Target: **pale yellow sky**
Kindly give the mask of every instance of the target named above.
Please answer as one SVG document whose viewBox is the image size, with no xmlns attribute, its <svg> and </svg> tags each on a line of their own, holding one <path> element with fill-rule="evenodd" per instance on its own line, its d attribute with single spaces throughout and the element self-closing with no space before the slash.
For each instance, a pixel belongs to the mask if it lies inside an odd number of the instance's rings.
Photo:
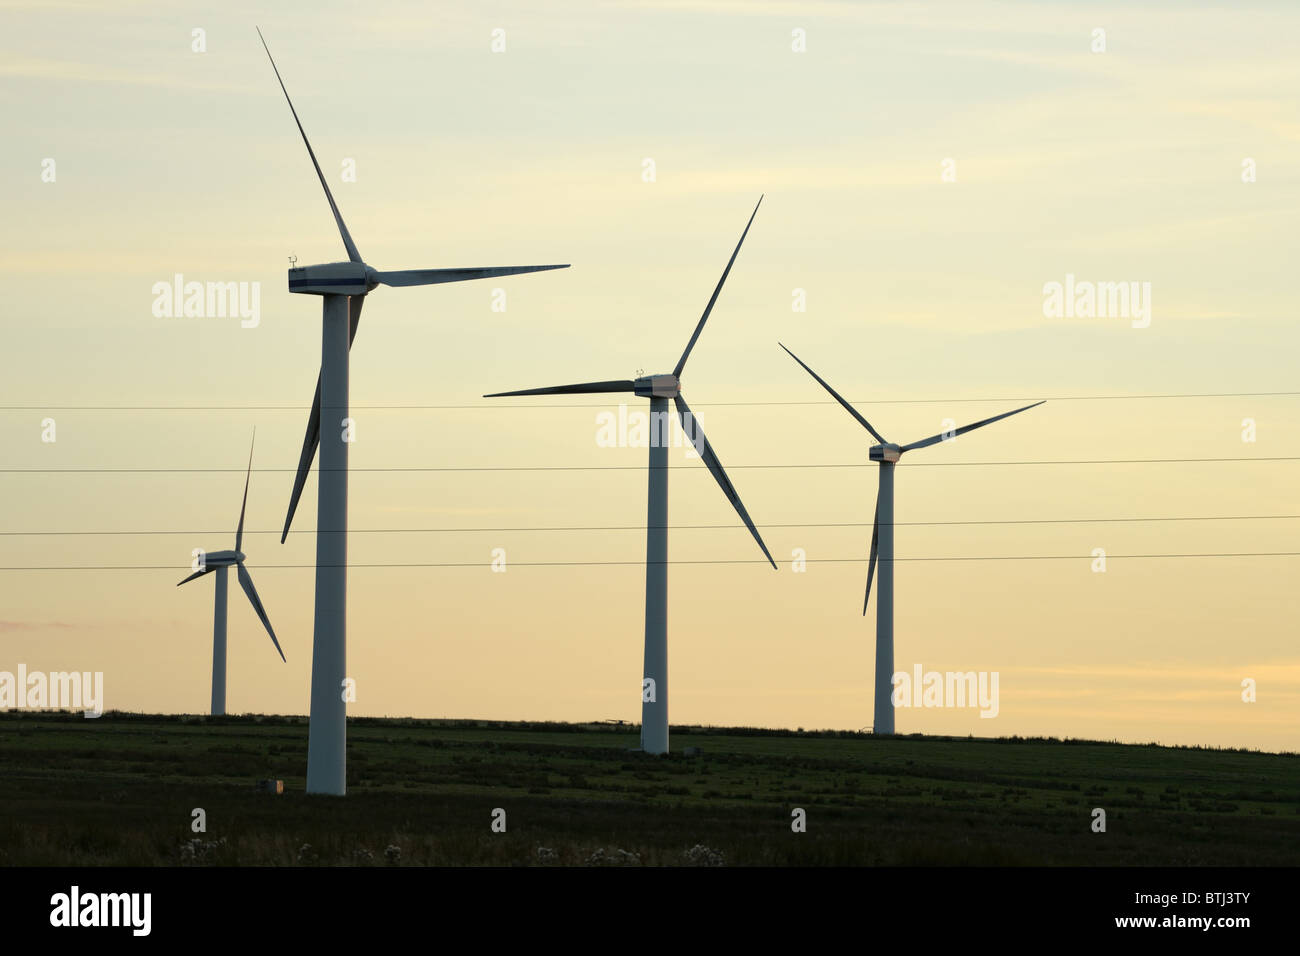
<svg viewBox="0 0 1300 956">
<path fill-rule="evenodd" d="M 311 477 L 288 544 L 277 542 L 319 360 L 319 301 L 286 292 L 285 265 L 344 257 L 327 206 L 252 25 L 260 23 L 363 257 L 378 269 L 572 262 L 563 273 L 373 293 L 352 354 L 351 561 L 360 564 L 475 564 L 464 568 L 356 568 L 349 577 L 349 670 L 359 685 L 353 713 L 522 719 L 637 718 L 642 648 L 645 450 L 597 447 L 598 399 L 483 401 L 483 392 L 666 371 L 675 363 L 759 194 L 767 197 L 687 370 L 684 391 L 780 566 L 675 564 L 668 575 L 672 721 L 855 729 L 870 724 L 874 617 L 860 614 L 876 474 L 871 468 L 746 467 L 866 462 L 867 435 L 776 346 L 781 340 L 849 398 L 889 439 L 904 442 L 1045 397 L 1047 406 L 905 459 L 897 477 L 898 558 L 1078 555 L 1074 560 L 899 561 L 896 598 L 896 667 L 1000 672 L 1000 716 L 956 709 L 900 712 L 899 732 L 1062 735 L 1295 750 L 1300 711 L 1294 557 L 1111 559 L 1105 575 L 1090 572 L 1091 555 L 1295 552 L 1300 519 L 969 525 L 907 523 L 1297 515 L 1297 461 L 945 467 L 950 463 L 1300 456 L 1299 395 L 1082 401 L 1088 396 L 1295 391 L 1300 62 L 1293 53 L 1300 12 L 1286 4 L 758 3 L 493 4 L 456 9 L 376 2 L 359 18 L 350 7 L 138 4 L 0 4 L 0 105 L 6 130 L 0 268 L 8 282 L 0 366 L 3 469 L 75 469 L 70 473 L 0 474 L 5 532 L 132 531 L 132 535 L 0 535 L 0 566 L 151 565 L 169 570 L 0 571 L 0 669 L 104 670 L 109 708 L 197 713 L 208 706 L 212 583 L 176 588 L 194 547 L 231 548 L 250 430 L 259 429 L 244 550 L 289 662 L 282 664 L 237 588 L 230 595 L 229 710 L 305 713 L 309 692 L 316 479 Z M 728 526 L 671 532 L 671 561 L 762 559 L 703 466 L 674 452 L 669 524 Z M 260 320 L 154 317 L 152 286 L 179 273 L 192 280 L 260 283 Z M 1152 319 L 1044 317 L 1043 285 L 1078 280 L 1151 283 Z M 623 467 L 627 470 L 367 472 L 365 468 Z M 634 529 L 361 533 L 366 529 L 608 528 Z M 505 548 L 510 571 L 490 572 L 492 548 Z M 1258 703 L 1240 702 L 1242 679 L 1258 681 Z M 57 419 L 57 443 L 41 443 L 42 418 Z M 558 560 L 633 564 L 528 568 Z M 507 290 L 507 312 L 490 310 L 496 287 Z M 804 574 L 789 566 L 797 547 L 811 559 Z M 85 469 L 192 469 L 115 475 Z M 792 290 L 806 290 L 807 312 L 792 312 Z"/>
</svg>

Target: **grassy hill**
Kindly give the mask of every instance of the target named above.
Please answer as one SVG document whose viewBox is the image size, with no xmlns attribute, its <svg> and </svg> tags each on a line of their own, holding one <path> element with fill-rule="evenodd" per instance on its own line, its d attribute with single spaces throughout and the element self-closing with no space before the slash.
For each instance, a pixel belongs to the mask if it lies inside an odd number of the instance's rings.
<svg viewBox="0 0 1300 956">
<path fill-rule="evenodd" d="M 1300 755 L 1047 739 L 877 738 L 867 734 L 674 727 L 672 756 L 656 758 L 629 751 L 639 742 L 635 726 L 361 719 L 349 720 L 347 798 L 305 796 L 307 721 L 301 717 L 185 717 L 110 713 L 95 721 L 67 714 L 0 713 L 0 865 L 520 865 L 606 864 L 847 865 L 1295 865 L 1300 862 Z M 283 796 L 255 791 L 259 778 L 283 779 Z M 807 832 L 791 832 L 793 809 L 806 810 Z M 491 832 L 493 809 L 506 810 L 506 833 Z M 191 831 L 193 809 L 206 811 L 206 833 Z M 1091 830 L 1095 807 L 1106 810 L 1106 833 Z"/>
</svg>

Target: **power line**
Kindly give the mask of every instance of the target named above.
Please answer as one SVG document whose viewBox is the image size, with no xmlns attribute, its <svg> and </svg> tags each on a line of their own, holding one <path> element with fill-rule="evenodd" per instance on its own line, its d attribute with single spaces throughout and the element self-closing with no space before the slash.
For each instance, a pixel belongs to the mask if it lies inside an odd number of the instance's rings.
<svg viewBox="0 0 1300 956">
<path fill-rule="evenodd" d="M 1300 519 L 1300 514 L 1274 515 L 1175 516 L 1039 519 L 999 519 L 944 521 L 895 521 L 894 527 L 949 526 L 993 526 L 1206 521 L 1285 520 Z M 648 526 L 641 524 L 609 526 L 488 527 L 398 528 L 347 529 L 349 534 L 467 533 L 589 532 L 594 531 L 646 531 Z M 211 531 L 153 530 L 142 531 L 120 530 L 77 531 L 0 531 L 0 536 L 216 536 L 230 533 L 230 528 Z M 757 526 L 765 529 L 818 528 L 865 528 L 874 526 L 872 522 L 798 522 L 794 523 L 764 523 Z M 733 524 L 664 525 L 667 530 L 729 530 L 742 526 Z M 257 530 L 245 529 L 244 535 L 281 535 L 280 529 Z M 299 534 L 315 533 L 314 529 L 299 528 Z"/>
<path fill-rule="evenodd" d="M 1093 561 L 1097 556 L 1090 554 L 1068 555 L 939 556 L 879 558 L 881 562 L 968 562 L 991 561 Z M 1287 557 L 1300 556 L 1299 552 L 1288 552 L 1106 554 L 1106 560 Z M 0 571 L 95 571 L 118 570 L 163 570 L 182 573 L 192 566 L 160 565 L 92 565 L 88 566 L 1 566 Z M 493 562 L 480 560 L 473 562 L 352 563 L 345 565 L 348 569 L 459 568 L 489 568 Z M 509 562 L 508 567 L 573 567 L 646 566 L 645 560 L 623 561 L 585 561 Z M 726 565 L 769 564 L 765 559 L 681 559 L 662 562 L 671 565 Z M 865 555 L 851 558 L 805 558 L 802 563 L 865 563 Z M 317 564 L 258 564 L 255 569 L 313 569 Z M 336 567 L 340 565 L 320 565 L 324 567 Z"/>
<path fill-rule="evenodd" d="M 30 405 L 0 405 L 0 411 L 306 411 L 308 406 L 296 404 L 242 405 Z M 485 401 L 477 404 L 416 404 L 400 405 L 378 404 L 355 404 L 348 406 L 353 410 L 384 410 L 391 411 L 578 408 L 608 408 L 612 403 L 572 403 L 504 404 Z M 1287 397 L 1300 395 L 1300 391 L 1262 391 L 1258 392 L 1081 395 L 1046 396 L 1045 401 L 1088 401 L 1268 397 Z M 951 398 L 850 400 L 855 404 L 874 405 L 947 404 L 989 402 L 1019 402 L 1036 400 L 1042 396 L 987 398 L 969 397 Z M 831 400 L 809 400 L 805 401 L 747 401 L 694 403 L 699 407 L 799 406 L 835 405 Z"/>
<path fill-rule="evenodd" d="M 958 462 L 910 461 L 906 467 L 987 467 L 992 466 L 1162 464 L 1256 462 L 1299 461 L 1300 456 L 1252 456 L 1246 457 L 1125 459 L 1025 460 Z M 576 465 L 572 466 L 473 466 L 461 467 L 439 466 L 361 467 L 333 469 L 353 473 L 463 473 L 516 472 L 634 471 L 645 471 L 646 465 Z M 0 469 L 0 474 L 201 474 L 246 473 L 246 468 L 118 468 L 69 467 L 65 468 L 14 468 Z M 727 466 L 729 470 L 865 468 L 875 466 L 875 461 L 844 463 L 735 464 Z M 258 473 L 296 473 L 297 468 L 257 468 Z M 666 465 L 668 470 L 695 469 L 696 465 Z"/>
</svg>

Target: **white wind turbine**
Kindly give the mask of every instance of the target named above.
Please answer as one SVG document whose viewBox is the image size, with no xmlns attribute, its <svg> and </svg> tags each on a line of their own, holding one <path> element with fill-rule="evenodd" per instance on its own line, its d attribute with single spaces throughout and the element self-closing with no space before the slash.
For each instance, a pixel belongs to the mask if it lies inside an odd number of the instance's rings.
<svg viewBox="0 0 1300 956">
<path fill-rule="evenodd" d="M 780 346 L 837 400 L 879 443 L 869 448 L 869 459 L 879 463 L 879 487 L 874 518 L 863 612 L 865 617 L 878 557 L 880 562 L 880 578 L 876 625 L 876 640 L 873 733 L 892 735 L 895 731 L 895 714 L 892 702 L 893 652 L 894 521 L 893 514 L 894 468 L 903 453 L 945 441 L 1044 403 L 1039 402 L 901 446 L 887 442 L 857 410 L 790 350 Z"/>
<path fill-rule="evenodd" d="M 565 268 L 568 264 L 554 265 L 377 271 L 362 260 L 337 206 L 263 37 L 262 41 L 323 188 L 349 260 L 289 269 L 289 292 L 318 295 L 323 297 L 322 363 L 281 541 L 285 540 L 318 445 L 321 453 L 319 474 L 314 627 L 307 780 L 307 793 L 345 794 L 346 707 L 343 694 L 346 676 L 347 500 L 348 444 L 343 439 L 343 422 L 348 416 L 349 349 L 356 333 L 365 296 L 378 285 L 397 287 L 428 285 Z M 340 437 L 321 443 L 322 408 L 330 410 L 329 434 Z"/>
<path fill-rule="evenodd" d="M 225 715 L 227 655 L 227 598 L 228 590 L 227 571 L 230 566 L 236 566 L 238 580 L 253 608 L 264 625 L 283 661 L 285 657 L 251 578 L 244 565 L 246 556 L 241 550 L 245 514 L 253 449 L 250 443 L 250 456 L 243 499 L 236 534 L 234 551 L 204 552 L 201 569 L 179 582 L 177 587 L 211 572 L 216 572 L 211 703 L 211 714 Z"/>
<path fill-rule="evenodd" d="M 673 400 L 684 430 L 722 490 L 775 570 L 774 562 L 722 466 L 681 393 L 681 376 L 688 358 L 705 325 L 758 210 L 757 205 L 685 349 L 671 374 L 650 375 L 631 380 L 605 381 L 529 389 L 484 395 L 488 397 L 565 394 L 630 393 L 650 399 L 644 668 L 643 673 L 641 750 L 653 754 L 665 754 L 669 748 L 667 641 L 667 610 L 668 400 Z"/>
</svg>

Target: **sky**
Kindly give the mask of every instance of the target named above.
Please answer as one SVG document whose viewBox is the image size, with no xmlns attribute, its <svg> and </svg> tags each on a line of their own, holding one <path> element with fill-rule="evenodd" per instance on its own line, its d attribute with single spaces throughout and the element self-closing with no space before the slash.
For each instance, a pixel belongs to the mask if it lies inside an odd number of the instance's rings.
<svg viewBox="0 0 1300 956">
<path fill-rule="evenodd" d="M 856 729 L 871 725 L 875 614 L 861 615 L 876 479 L 867 433 L 777 346 L 782 341 L 900 444 L 1044 398 L 1045 406 L 905 457 L 896 477 L 895 669 L 998 673 L 998 716 L 960 707 L 900 709 L 899 733 L 1062 736 L 1296 751 L 1300 711 L 1296 532 L 1300 527 L 1294 280 L 1300 188 L 1300 11 L 1287 3 L 685 3 L 425 4 L 198 5 L 0 2 L 1 268 L 8 291 L 0 353 L 0 671 L 103 671 L 106 708 L 199 714 L 209 706 L 212 579 L 177 587 L 196 549 L 232 548 L 253 428 L 257 430 L 243 551 L 288 659 L 282 662 L 232 579 L 229 603 L 229 711 L 305 714 L 310 684 L 316 475 L 312 474 L 287 543 L 278 542 L 320 359 L 319 301 L 287 292 L 286 267 L 346 258 L 326 202 L 253 26 L 261 27 L 362 257 L 377 269 L 571 262 L 563 272 L 371 293 L 352 354 L 348 670 L 358 688 L 350 714 L 541 720 L 639 719 L 644 601 L 645 448 L 601 446 L 598 416 L 619 406 L 600 397 L 482 399 L 485 392 L 671 371 L 760 195 L 766 198 L 683 377 L 684 392 L 780 567 L 772 571 L 699 460 L 671 452 L 668 615 L 672 723 Z M 257 288 L 257 317 L 158 315 L 156 286 L 176 277 Z M 1137 283 L 1148 315 L 1053 315 L 1045 288 L 1070 283 Z"/>
</svg>

